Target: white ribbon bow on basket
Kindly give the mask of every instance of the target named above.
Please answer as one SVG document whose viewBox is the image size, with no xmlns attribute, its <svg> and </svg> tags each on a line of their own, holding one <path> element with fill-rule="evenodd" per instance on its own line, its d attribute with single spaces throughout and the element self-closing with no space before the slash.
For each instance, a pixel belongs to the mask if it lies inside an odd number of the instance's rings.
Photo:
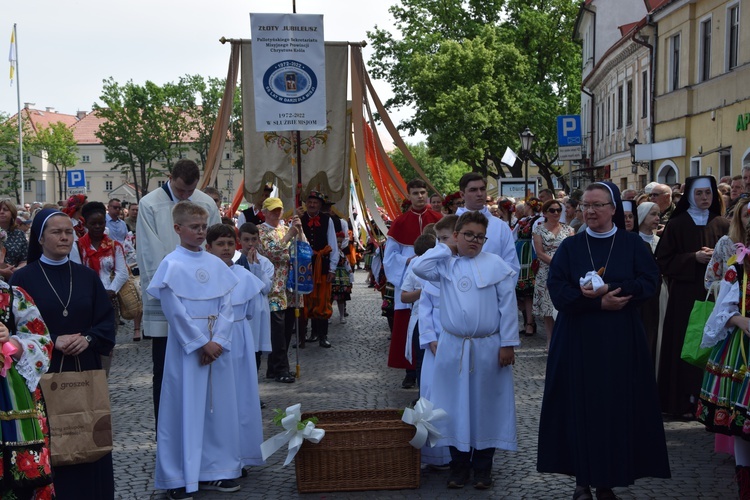
<svg viewBox="0 0 750 500">
<path fill-rule="evenodd" d="M 405 408 L 401 421 L 416 427 L 416 433 L 414 437 L 410 442 L 412 446 L 418 449 L 423 447 L 429 438 L 430 447 L 434 447 L 437 440 L 443 437 L 432 422 L 439 420 L 447 416 L 447 413 L 441 409 L 437 409 L 433 410 L 433 403 L 421 396 L 413 408 Z"/>
<path fill-rule="evenodd" d="M 301 404 L 296 404 L 285 409 L 285 417 L 281 420 L 281 424 L 285 431 L 274 436 L 265 441 L 261 444 L 262 457 L 264 461 L 288 442 L 288 453 L 285 461 L 283 465 L 286 466 L 293 460 L 305 439 L 316 444 L 320 442 L 325 434 L 325 430 L 316 428 L 314 422 L 308 422 L 301 430 L 298 426 L 301 421 Z"/>
</svg>

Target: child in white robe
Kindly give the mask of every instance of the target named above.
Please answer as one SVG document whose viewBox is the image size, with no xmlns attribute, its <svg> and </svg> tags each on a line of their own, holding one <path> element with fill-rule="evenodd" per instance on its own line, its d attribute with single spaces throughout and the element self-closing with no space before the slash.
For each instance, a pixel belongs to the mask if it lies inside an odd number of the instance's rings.
<svg viewBox="0 0 750 500">
<path fill-rule="evenodd" d="M 260 367 L 261 352 L 271 353 L 273 347 L 273 343 L 271 338 L 269 294 L 271 290 L 274 273 L 274 266 L 272 262 L 257 251 L 260 246 L 259 230 L 254 223 L 244 223 L 239 229 L 239 235 L 241 247 L 241 257 L 235 262 L 249 271 L 263 283 L 262 293 L 265 300 L 256 302 L 256 310 L 251 321 L 251 330 L 253 334 L 255 344 L 256 364 Z"/>
<path fill-rule="evenodd" d="M 146 292 L 160 300 L 169 328 L 157 434 L 155 485 L 156 489 L 166 489 L 169 499 L 191 499 L 190 493 L 199 489 L 230 492 L 239 490 L 241 486 L 232 480 L 241 475 L 239 426 L 232 358 L 226 354 L 231 350 L 231 331 L 233 316 L 230 293 L 239 281 L 222 261 L 201 249 L 206 235 L 208 214 L 204 208 L 189 201 L 178 202 L 173 211 L 174 230 L 180 238 L 180 245 L 162 260 Z"/>
<path fill-rule="evenodd" d="M 440 323 L 440 291 L 438 282 L 423 281 L 424 283 L 419 301 L 418 313 L 419 319 L 419 340 L 420 346 L 424 351 L 420 379 L 420 396 L 432 402 L 431 392 L 435 363 L 435 355 L 442 327 Z M 451 461 L 449 448 L 445 446 L 438 446 L 432 447 L 427 444 L 422 449 L 421 456 L 422 462 L 440 470 Z M 434 225 L 436 240 L 455 247 L 455 241 L 453 234 L 458 217 L 454 215 L 446 215 Z"/>
<path fill-rule="evenodd" d="M 236 245 L 235 231 L 232 227 L 224 224 L 216 224 L 208 229 L 206 240 L 206 251 L 218 257 L 227 265 L 240 281 L 231 292 L 231 299 L 234 321 L 232 325 L 232 350 L 230 354 L 233 362 L 238 412 L 241 460 L 242 467 L 263 464 L 260 446 L 263 441 L 263 434 L 255 355 L 255 343 L 251 325 L 253 315 L 258 315 L 260 310 L 258 302 L 268 301 L 261 291 L 264 286 L 263 282 L 242 266 L 232 262 Z"/>
<path fill-rule="evenodd" d="M 436 442 L 437 446 L 450 446 L 452 460 L 448 488 L 461 488 L 468 482 L 472 468 L 474 473 L 474 488 L 485 489 L 492 487 L 492 463 L 495 448 L 513 450 L 517 449 L 512 365 L 514 361 L 514 346 L 519 345 L 515 292 L 516 274 L 498 255 L 482 252 L 488 221 L 480 212 L 467 212 L 458 219 L 454 232 L 456 256 L 450 247 L 441 243 L 424 254 L 413 266 L 413 272 L 424 280 L 440 282 L 440 319 L 442 330 L 437 346 L 431 395 L 434 406 L 445 410 L 449 416 L 435 423 L 443 437 Z"/>
<path fill-rule="evenodd" d="M 419 345 L 419 329 L 418 325 L 419 313 L 419 298 L 425 281 L 415 276 L 411 269 L 414 261 L 427 250 L 435 246 L 436 238 L 431 234 L 423 234 L 418 237 L 414 243 L 415 256 L 407 266 L 401 288 L 401 301 L 406 304 L 410 304 L 411 310 L 410 318 L 407 329 L 407 339 L 405 345 L 405 357 L 409 362 L 414 364 L 417 372 L 417 384 L 420 385 L 420 376 L 422 361 L 423 350 Z"/>
</svg>

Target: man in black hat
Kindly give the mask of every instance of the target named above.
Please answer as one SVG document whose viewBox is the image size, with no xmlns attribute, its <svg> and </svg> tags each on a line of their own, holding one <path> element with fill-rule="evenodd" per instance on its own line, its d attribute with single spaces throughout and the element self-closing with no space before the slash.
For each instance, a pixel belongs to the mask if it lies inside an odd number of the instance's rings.
<svg viewBox="0 0 750 500">
<path fill-rule="evenodd" d="M 331 283 L 335 276 L 335 272 L 339 257 L 339 251 L 336 238 L 336 230 L 330 216 L 321 212 L 326 197 L 320 191 L 311 191 L 308 195 L 305 212 L 301 218 L 303 231 L 313 251 L 313 258 L 312 262 L 314 287 L 313 292 L 304 296 L 304 317 L 300 331 L 300 339 L 304 339 L 306 329 L 307 319 L 311 320 L 311 336 L 308 340 L 313 341 L 317 339 L 321 347 L 330 348 L 331 344 L 327 341 L 328 321 L 332 314 L 331 295 Z M 304 347 L 304 342 L 300 341 L 299 348 Z"/>
</svg>

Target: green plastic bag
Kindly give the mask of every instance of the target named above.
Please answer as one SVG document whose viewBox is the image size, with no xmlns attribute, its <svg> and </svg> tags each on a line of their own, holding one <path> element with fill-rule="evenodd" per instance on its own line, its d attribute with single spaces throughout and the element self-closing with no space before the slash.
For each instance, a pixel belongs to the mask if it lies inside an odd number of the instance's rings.
<svg viewBox="0 0 750 500">
<path fill-rule="evenodd" d="M 702 340 L 704 329 L 708 319 L 714 308 L 715 303 L 708 300 L 710 293 L 710 290 L 705 301 L 695 301 L 690 315 L 681 353 L 681 358 L 685 361 L 693 365 L 703 369 L 706 365 L 712 348 L 701 348 L 700 345 Z"/>
</svg>

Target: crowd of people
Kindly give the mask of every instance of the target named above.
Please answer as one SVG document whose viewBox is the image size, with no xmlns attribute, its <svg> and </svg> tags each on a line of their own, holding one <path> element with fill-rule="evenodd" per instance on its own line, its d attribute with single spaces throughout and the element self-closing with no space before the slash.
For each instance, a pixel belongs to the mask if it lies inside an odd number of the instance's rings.
<svg viewBox="0 0 750 500">
<path fill-rule="evenodd" d="M 475 172 L 462 176 L 457 194 L 431 196 L 425 181 L 409 181 L 402 215 L 389 222 L 387 234 L 337 214 L 325 193 L 310 190 L 297 210 L 286 209 L 269 184 L 256 202 L 238 214 L 225 213 L 218 189 L 197 190 L 201 171 L 191 159 L 176 162 L 168 182 L 136 203 L 90 201 L 78 194 L 60 204 L 20 206 L 0 199 L 0 238 L 2 242 L 0 344 L 9 344 L 14 368 L 0 386 L 5 392 L 2 411 L 33 411 L 41 440 L 7 432 L 3 422 L 3 453 L 32 453 L 39 470 L 30 476 L 20 461 L 3 471 L 0 496 L 12 493 L 17 498 L 114 498 L 112 454 L 91 462 L 52 468 L 49 453 L 49 433 L 39 380 L 46 371 L 109 370 L 120 319 L 118 293 L 132 273 L 140 277 L 144 311 L 134 319 L 134 341 L 151 340 L 157 447 L 155 485 L 173 499 L 189 499 L 197 489 L 234 492 L 248 467 L 264 463 L 259 449 L 263 437 L 257 376 L 267 353 L 265 378 L 286 384 L 296 382 L 288 354 L 313 342 L 325 350 L 332 347 L 327 328 L 338 309 L 338 321 L 345 324 L 354 270 L 364 263 L 370 283 L 384 295 L 383 314 L 392 320 L 387 366 L 405 371 L 402 388 L 413 388 L 451 417 L 436 424 L 442 437 L 421 453 L 425 465 L 450 468 L 448 488 L 461 488 L 471 480 L 476 489 L 491 488 L 493 451 L 517 449 L 513 379 L 514 349 L 544 326 L 548 358 L 539 434 L 537 470 L 576 477 L 575 499 L 616 498 L 613 488 L 626 487 L 641 477 L 671 477 L 662 419 L 697 419 L 718 435 L 716 446 L 734 453 L 741 495 L 750 495 L 749 391 L 746 379 L 749 326 L 743 294 L 747 287 L 744 260 L 750 246 L 750 170 L 719 183 L 711 176 L 688 177 L 684 185 L 648 184 L 642 191 L 620 190 L 611 182 L 596 182 L 568 194 L 545 189 L 525 200 L 488 197 L 486 180 Z M 715 291 L 716 308 L 706 324 L 702 347 L 712 349 L 705 368 L 682 361 L 681 353 L 694 301 L 705 300 L 706 290 Z M 312 293 L 296 295 L 290 286 L 291 262 L 309 244 Z"/>
</svg>

